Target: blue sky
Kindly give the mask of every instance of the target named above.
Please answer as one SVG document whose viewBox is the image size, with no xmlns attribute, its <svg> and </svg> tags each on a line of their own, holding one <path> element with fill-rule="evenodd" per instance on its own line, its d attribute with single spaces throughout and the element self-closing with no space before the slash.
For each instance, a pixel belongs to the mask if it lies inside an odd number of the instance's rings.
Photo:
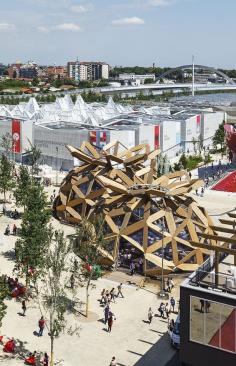
<svg viewBox="0 0 236 366">
<path fill-rule="evenodd" d="M 236 50 L 234 46 L 234 37 L 236 33 L 236 0 L 91 0 L 0 0 L 0 62 L 13 62 L 17 60 L 25 61 L 32 59 L 42 64 L 64 64 L 69 60 L 73 60 L 77 57 L 81 60 L 97 60 L 106 61 L 112 65 L 150 65 L 154 62 L 160 66 L 174 66 L 191 63 L 192 54 L 196 55 L 196 63 L 217 67 L 236 68 Z"/>
</svg>

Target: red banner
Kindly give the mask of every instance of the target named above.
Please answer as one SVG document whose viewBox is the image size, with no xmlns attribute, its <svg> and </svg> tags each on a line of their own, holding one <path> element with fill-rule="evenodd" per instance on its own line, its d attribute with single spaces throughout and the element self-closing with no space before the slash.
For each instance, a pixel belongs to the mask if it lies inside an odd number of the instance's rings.
<svg viewBox="0 0 236 366">
<path fill-rule="evenodd" d="M 16 153 L 20 153 L 21 151 L 21 130 L 20 121 L 18 120 L 12 120 L 12 136 L 13 142 L 12 151 Z"/>
<path fill-rule="evenodd" d="M 160 125 L 156 126 L 155 125 L 155 130 L 154 145 L 155 149 L 159 149 L 160 145 Z"/>
</svg>

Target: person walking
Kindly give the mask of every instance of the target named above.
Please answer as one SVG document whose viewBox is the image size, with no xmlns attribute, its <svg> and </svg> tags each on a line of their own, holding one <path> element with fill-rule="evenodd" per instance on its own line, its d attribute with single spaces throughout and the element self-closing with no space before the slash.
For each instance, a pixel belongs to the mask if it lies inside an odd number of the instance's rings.
<svg viewBox="0 0 236 366">
<path fill-rule="evenodd" d="M 169 320 L 170 308 L 168 302 L 167 302 L 165 306 L 165 310 L 166 318 L 168 322 L 169 325 Z"/>
<path fill-rule="evenodd" d="M 111 302 L 112 300 L 115 304 L 115 288 L 111 288 L 113 289 L 110 291 L 110 296 Z"/>
<path fill-rule="evenodd" d="M 117 296 L 118 298 L 120 294 L 123 299 L 124 297 L 122 291 L 122 284 L 121 282 L 119 286 L 118 284 L 117 290 L 118 289 Z"/>
<path fill-rule="evenodd" d="M 42 316 L 39 321 L 38 323 L 39 329 L 38 336 L 43 336 L 43 332 L 45 327 L 45 321 L 43 316 Z"/>
<path fill-rule="evenodd" d="M 108 320 L 110 311 L 110 309 L 109 305 L 106 305 L 105 309 L 104 307 L 104 323 L 106 324 Z"/>
<path fill-rule="evenodd" d="M 148 313 L 148 316 L 149 324 L 151 324 L 153 316 L 153 312 L 150 306 Z"/>
<path fill-rule="evenodd" d="M 75 278 L 73 272 L 70 277 L 70 286 L 73 291 L 75 284 Z"/>
<path fill-rule="evenodd" d="M 48 366 L 49 364 L 49 357 L 47 353 L 44 353 L 43 364 L 43 366 Z"/>
<path fill-rule="evenodd" d="M 110 366 L 116 366 L 117 365 L 115 357 L 113 356 L 111 361 L 109 365 Z"/>
<path fill-rule="evenodd" d="M 115 319 L 114 316 L 115 315 L 111 312 L 110 312 L 108 320 L 108 332 L 111 332 L 114 319 Z"/>
<path fill-rule="evenodd" d="M 204 195 L 204 187 L 202 187 L 201 190 L 201 197 L 205 196 Z"/>
<path fill-rule="evenodd" d="M 21 303 L 22 307 L 22 315 L 25 316 L 26 308 L 26 302 L 24 298 L 22 301 L 22 305 Z"/>
<path fill-rule="evenodd" d="M 105 294 L 106 290 L 104 288 L 101 293 L 100 305 L 101 304 L 105 304 L 106 302 L 105 298 Z"/>
<path fill-rule="evenodd" d="M 16 236 L 17 232 L 17 227 L 14 223 L 13 228 L 13 235 Z"/>
<path fill-rule="evenodd" d="M 170 300 L 171 311 L 174 312 L 175 310 L 175 300 L 172 296 Z"/>
</svg>

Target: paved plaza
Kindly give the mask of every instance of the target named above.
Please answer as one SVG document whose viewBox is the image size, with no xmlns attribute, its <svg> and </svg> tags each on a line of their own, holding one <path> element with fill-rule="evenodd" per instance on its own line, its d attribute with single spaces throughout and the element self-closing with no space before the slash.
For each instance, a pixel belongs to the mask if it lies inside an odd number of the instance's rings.
<svg viewBox="0 0 236 366">
<path fill-rule="evenodd" d="M 129 282 L 132 278 L 128 275 L 121 274 L 117 272 L 96 281 L 96 288 L 91 291 L 90 306 L 90 316 L 88 320 L 82 315 L 77 314 L 77 321 L 81 328 L 79 337 L 75 336 L 61 335 L 55 342 L 55 356 L 59 366 L 107 366 L 114 355 L 119 366 L 155 366 L 174 365 L 177 359 L 176 352 L 170 345 L 170 341 L 167 332 L 167 320 L 155 315 L 151 324 L 147 324 L 147 314 L 150 306 L 157 315 L 160 302 L 157 297 L 158 285 L 147 286 L 144 290 Z M 21 308 L 21 303 L 15 300 L 11 300 L 7 302 L 8 307 L 7 314 L 4 319 L 1 333 L 5 340 L 12 337 L 20 343 L 21 351 L 50 352 L 50 340 L 46 331 L 42 338 L 35 336 L 34 332 L 38 330 L 38 320 L 41 315 L 36 304 L 31 300 L 27 305 L 26 317 L 20 316 Z M 211 217 L 217 221 L 217 217 L 222 217 L 229 211 L 234 209 L 236 205 L 235 194 L 205 190 L 204 198 L 193 194 L 202 205 L 206 207 Z M 8 236 L 3 235 L 6 225 L 10 224 L 12 230 L 13 223 L 19 226 L 19 222 L 2 215 L 0 219 L 0 265 L 1 273 L 11 276 L 14 265 L 14 246 L 16 238 L 12 235 Z M 98 300 L 103 288 L 110 289 L 117 286 L 121 280 L 124 284 L 123 288 L 124 298 L 118 298 L 111 308 L 116 318 L 113 325 L 112 332 L 108 333 L 103 320 L 103 309 Z M 12 358 L 2 352 L 2 346 L 0 346 L 0 364 L 4 366 L 23 365 L 24 361 L 16 356 Z M 64 230 L 67 235 L 75 230 L 69 226 L 62 226 L 53 219 L 53 225 Z M 82 303 L 85 299 L 85 291 L 82 287 L 78 292 L 78 297 Z M 177 285 L 173 292 L 174 299 L 179 300 L 179 289 Z M 171 318 L 175 318 L 177 314 L 171 314 Z M 53 188 L 49 188 L 50 195 Z M 176 285 L 181 280 L 176 280 Z M 69 317 L 69 322 L 73 320 Z"/>
</svg>

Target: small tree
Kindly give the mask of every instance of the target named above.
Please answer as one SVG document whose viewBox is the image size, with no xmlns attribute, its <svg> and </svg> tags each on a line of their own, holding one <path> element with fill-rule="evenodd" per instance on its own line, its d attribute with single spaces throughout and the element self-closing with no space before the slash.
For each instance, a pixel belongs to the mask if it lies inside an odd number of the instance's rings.
<svg viewBox="0 0 236 366">
<path fill-rule="evenodd" d="M 3 193 L 4 197 L 4 202 L 6 202 L 6 192 L 10 190 L 14 187 L 13 172 L 14 167 L 11 161 L 7 159 L 6 155 L 2 154 L 0 160 L 0 191 Z"/>
<path fill-rule="evenodd" d="M 42 186 L 32 180 L 32 184 L 28 187 L 27 194 L 25 198 L 25 209 L 22 220 L 20 238 L 16 243 L 16 258 L 19 270 L 26 278 L 26 285 L 28 285 L 32 276 L 32 272 L 33 270 L 34 276 L 39 275 L 44 268 L 45 262 L 45 251 L 47 248 L 50 238 L 50 230 L 47 226 L 51 215 L 50 211 L 47 207 L 48 202 Z"/>
<path fill-rule="evenodd" d="M 9 294 L 9 291 L 2 277 L 0 279 L 0 329 L 2 325 L 2 321 L 6 313 L 7 306 L 5 302 L 6 299 Z"/>
<path fill-rule="evenodd" d="M 28 156 L 28 162 L 31 168 L 31 176 L 36 175 L 38 174 L 40 169 L 39 168 L 39 162 L 41 157 L 41 153 L 40 149 L 37 148 L 36 145 L 34 145 L 30 143 L 30 148 L 26 150 L 26 152 Z"/>
<path fill-rule="evenodd" d="M 220 145 L 222 150 L 225 146 L 225 138 L 224 123 L 223 123 L 219 125 L 218 129 L 217 129 L 213 138 L 213 144 L 216 149 L 218 144 L 219 145 Z"/>
<path fill-rule="evenodd" d="M 102 252 L 105 248 L 108 242 L 105 238 L 104 218 L 100 215 L 93 217 L 90 221 L 86 220 L 83 221 L 77 230 L 76 234 L 72 238 L 73 248 L 74 252 L 78 257 L 82 259 L 81 274 L 85 283 L 86 293 L 86 310 L 85 314 L 88 318 L 89 309 L 89 305 L 90 289 L 92 286 L 91 280 L 99 278 L 102 275 L 101 270 L 99 265 L 100 263 Z"/>
<path fill-rule="evenodd" d="M 65 240 L 63 232 L 59 232 L 54 236 L 55 240 L 47 248 L 45 252 L 45 265 L 43 273 L 41 277 L 36 284 L 36 290 L 39 306 L 42 314 L 44 314 L 48 320 L 46 323 L 46 327 L 48 328 L 50 339 L 51 356 L 50 361 L 50 366 L 54 366 L 54 344 L 57 337 L 67 329 L 68 334 L 72 335 L 72 334 L 77 333 L 79 328 L 75 326 L 73 331 L 71 327 L 67 328 L 67 322 L 66 315 L 70 302 L 67 296 L 66 290 L 68 281 L 65 275 L 69 272 L 70 256 L 72 251 L 71 248 L 71 244 Z M 54 237 L 51 234 L 51 239 Z"/>
<path fill-rule="evenodd" d="M 13 141 L 12 137 L 10 133 L 7 133 L 3 135 L 0 142 L 0 147 L 3 149 L 4 153 L 8 159 L 10 158 L 10 154 L 12 150 L 13 145 Z M 5 104 L 5 100 L 4 98 L 4 102 Z"/>
<path fill-rule="evenodd" d="M 16 204 L 24 207 L 24 210 L 27 200 L 28 194 L 28 190 L 30 187 L 32 183 L 32 180 L 29 173 L 28 168 L 22 165 L 21 165 L 19 169 L 19 174 L 16 180 L 16 188 L 14 192 L 14 196 L 16 201 Z"/>
</svg>

